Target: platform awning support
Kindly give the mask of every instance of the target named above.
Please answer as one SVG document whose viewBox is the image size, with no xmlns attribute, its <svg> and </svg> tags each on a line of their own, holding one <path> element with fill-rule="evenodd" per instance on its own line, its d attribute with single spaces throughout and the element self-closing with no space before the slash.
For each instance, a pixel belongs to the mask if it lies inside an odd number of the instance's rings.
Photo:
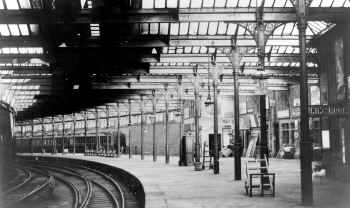
<svg viewBox="0 0 350 208">
<path fill-rule="evenodd" d="M 313 196 L 312 173 L 312 159 L 313 155 L 312 144 L 312 140 L 309 134 L 309 130 L 308 93 L 308 73 L 306 69 L 306 35 L 307 21 L 306 23 L 307 9 L 308 6 L 311 2 L 308 0 L 291 0 L 296 10 L 299 34 L 300 60 L 300 126 L 301 130 L 300 147 L 300 156 L 301 178 L 301 196 L 302 204 L 309 206 L 313 204 Z"/>
<path fill-rule="evenodd" d="M 132 127 L 131 120 L 131 116 L 132 112 L 131 105 L 131 99 L 128 99 L 128 103 L 129 113 L 128 117 L 129 117 L 128 129 L 129 131 L 129 136 L 128 147 L 129 145 L 128 151 L 129 155 L 129 159 L 131 159 L 132 155 L 131 152 L 132 148 L 131 141 L 131 131 L 132 133 L 131 129 Z"/>
<path fill-rule="evenodd" d="M 153 145 L 153 161 L 155 162 L 157 159 L 157 151 L 156 134 L 156 107 L 155 90 L 152 90 L 152 101 L 153 117 L 153 128 L 152 133 L 153 139 L 152 137 L 153 143 L 152 141 Z"/>
</svg>

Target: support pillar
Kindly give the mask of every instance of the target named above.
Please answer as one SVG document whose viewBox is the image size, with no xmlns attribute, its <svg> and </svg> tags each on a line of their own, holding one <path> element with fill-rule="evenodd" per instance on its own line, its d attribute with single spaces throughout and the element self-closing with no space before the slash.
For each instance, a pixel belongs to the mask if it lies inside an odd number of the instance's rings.
<svg viewBox="0 0 350 208">
<path fill-rule="evenodd" d="M 106 105 L 106 126 L 109 131 L 110 124 L 109 121 L 109 107 L 110 106 Z M 106 152 L 108 153 L 110 150 L 110 137 L 112 136 L 108 135 L 106 137 Z"/>
<path fill-rule="evenodd" d="M 198 70 L 198 64 L 194 69 L 194 74 L 195 78 L 194 89 L 195 109 L 195 119 L 194 117 L 195 123 L 195 162 L 200 162 L 200 145 L 199 126 L 199 110 L 200 106 L 199 101 L 199 89 Z"/>
<path fill-rule="evenodd" d="M 30 152 L 33 153 L 34 153 L 33 143 L 34 133 L 34 122 L 32 119 L 31 124 L 31 132 L 30 147 Z"/>
<path fill-rule="evenodd" d="M 65 141 L 65 117 L 66 116 L 62 115 L 62 155 L 64 153 Z"/>
<path fill-rule="evenodd" d="M 213 170 L 214 174 L 219 174 L 219 156 L 218 137 L 218 109 L 217 90 L 217 79 L 214 79 L 213 82 L 213 90 L 214 108 L 214 159 Z"/>
<path fill-rule="evenodd" d="M 141 119 L 140 125 L 141 133 L 140 131 L 141 135 L 141 146 L 140 148 L 141 160 L 144 160 L 144 120 L 143 115 L 144 117 L 143 112 L 144 114 L 143 110 L 144 100 L 143 102 L 143 97 L 141 94 L 141 99 L 140 106 L 141 104 L 140 108 L 141 107 L 140 111 Z"/>
<path fill-rule="evenodd" d="M 44 124 L 44 118 L 42 118 L 41 121 L 41 152 L 44 153 L 45 152 L 44 145 L 44 134 L 45 130 L 44 127 L 45 129 Z"/>
<path fill-rule="evenodd" d="M 96 145 L 95 150 L 96 148 L 96 152 L 98 152 L 100 146 L 98 145 L 100 145 L 99 136 L 99 116 L 98 109 L 96 106 L 95 111 L 96 116 L 95 119 L 95 131 Z"/>
<path fill-rule="evenodd" d="M 260 95 L 260 125 L 261 123 L 260 132 L 261 130 L 260 136 L 259 149 L 258 147 L 259 153 L 259 155 L 260 159 L 264 159 L 266 154 L 266 157 L 268 157 L 268 146 L 267 131 L 266 106 L 266 95 Z M 265 166 L 267 165 L 263 163 L 265 162 L 260 162 L 262 163 L 261 166 Z"/>
<path fill-rule="evenodd" d="M 129 116 L 128 131 L 129 129 L 129 140 L 128 142 L 129 146 L 128 150 L 129 154 L 129 159 L 133 158 L 132 157 L 131 150 L 132 152 L 131 137 L 131 131 L 132 133 L 131 128 L 132 128 L 131 123 L 131 99 L 128 99 Z"/>
<path fill-rule="evenodd" d="M 184 111 L 183 107 L 182 92 L 182 88 L 181 77 L 179 77 L 178 80 L 178 99 L 178 105 L 180 117 L 179 128 L 179 165 L 182 165 L 181 156 L 183 154 L 181 145 L 182 143 L 182 138 L 184 134 L 183 132 L 184 132 L 183 126 L 184 124 Z"/>
<path fill-rule="evenodd" d="M 75 136 L 76 126 L 76 115 L 74 112 L 72 118 L 73 116 L 73 154 L 77 153 L 76 152 L 76 140 Z"/>
<path fill-rule="evenodd" d="M 118 157 L 120 156 L 121 152 L 120 147 L 121 149 L 120 132 L 120 105 L 118 101 L 117 104 L 117 118 L 118 116 L 117 120 L 118 118 L 117 129 L 117 153 Z"/>
<path fill-rule="evenodd" d="M 165 161 L 167 165 L 169 163 L 170 155 L 169 157 L 169 152 L 168 135 L 168 122 L 169 118 L 168 105 L 169 105 L 168 102 L 168 93 L 166 88 L 165 106 Z"/>
<path fill-rule="evenodd" d="M 240 65 L 240 57 L 238 49 L 235 46 L 232 50 L 232 61 L 234 84 L 234 122 L 235 136 L 234 145 L 235 149 L 234 154 L 234 170 L 235 168 L 234 176 L 235 180 L 241 180 L 241 167 L 242 145 L 242 139 L 240 136 L 240 125 L 239 98 L 239 87 L 238 76 L 238 72 Z"/>
<path fill-rule="evenodd" d="M 153 116 L 153 122 L 152 126 L 153 128 L 152 133 L 153 131 L 152 135 L 153 137 L 152 141 L 153 147 L 153 161 L 155 162 L 157 159 L 157 152 L 156 135 L 156 103 L 155 96 L 155 92 L 153 89 L 152 94 L 152 100 Z"/>
<path fill-rule="evenodd" d="M 87 113 L 88 112 L 84 111 L 84 153 L 86 153 L 87 149 Z"/>
<path fill-rule="evenodd" d="M 55 130 L 54 126 L 55 128 L 54 121 L 55 123 L 54 118 L 52 115 L 52 154 L 56 153 L 57 152 L 56 145 L 55 134 Z"/>
<path fill-rule="evenodd" d="M 300 59 L 300 127 L 301 131 L 300 146 L 300 156 L 301 178 L 301 196 L 302 204 L 308 206 L 313 204 L 313 196 L 312 173 L 312 160 L 313 154 L 312 141 L 309 135 L 309 115 L 308 108 L 309 104 L 308 99 L 308 75 L 306 65 L 306 30 L 307 24 L 306 19 L 307 7 L 306 3 L 309 3 L 309 1 L 303 0 L 294 0 L 294 5 L 296 9 L 298 23 L 299 37 Z"/>
</svg>

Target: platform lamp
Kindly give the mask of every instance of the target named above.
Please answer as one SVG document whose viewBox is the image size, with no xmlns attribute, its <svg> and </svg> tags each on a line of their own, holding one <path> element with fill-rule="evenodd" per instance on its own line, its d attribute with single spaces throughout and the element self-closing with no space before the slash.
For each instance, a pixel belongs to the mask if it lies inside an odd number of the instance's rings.
<svg viewBox="0 0 350 208">
<path fill-rule="evenodd" d="M 209 63 L 208 62 L 209 75 L 212 80 L 213 90 L 213 94 L 214 114 L 214 161 L 213 168 L 214 174 L 219 174 L 219 156 L 218 137 L 218 97 L 217 99 L 218 90 L 217 88 L 219 84 L 218 82 L 220 77 L 222 73 L 222 67 L 217 65 L 216 64 L 216 54 L 213 54 Z"/>
<path fill-rule="evenodd" d="M 241 55 L 239 51 L 238 47 L 236 47 L 235 38 L 233 38 L 232 41 L 232 46 L 230 54 L 228 56 L 230 60 L 232 67 L 233 72 L 234 102 L 234 122 L 235 130 L 234 149 L 235 147 L 234 154 L 235 174 L 234 176 L 235 180 L 241 180 L 241 165 L 242 147 L 242 143 L 240 135 L 240 129 L 239 118 L 240 114 L 239 109 L 239 86 L 238 75 L 240 67 Z"/>
<path fill-rule="evenodd" d="M 195 164 L 194 162 L 195 167 L 201 167 L 200 156 L 200 145 L 199 126 L 199 95 L 200 81 L 198 73 L 198 65 L 196 64 L 194 65 L 193 66 L 193 75 L 191 79 L 193 85 L 194 91 L 194 95 L 195 107 L 194 111 L 195 115 L 194 119 L 195 121 L 195 155 L 194 153 Z M 196 170 L 200 170 L 200 168 L 196 168 Z"/>
</svg>

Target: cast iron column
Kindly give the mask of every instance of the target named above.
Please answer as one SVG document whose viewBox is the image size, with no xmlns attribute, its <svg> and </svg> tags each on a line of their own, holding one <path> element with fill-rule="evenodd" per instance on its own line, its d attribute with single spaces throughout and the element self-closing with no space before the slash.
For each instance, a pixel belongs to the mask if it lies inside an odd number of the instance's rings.
<svg viewBox="0 0 350 208">
<path fill-rule="evenodd" d="M 234 92 L 234 123 L 235 133 L 234 148 L 235 146 L 234 153 L 234 158 L 235 180 L 241 180 L 241 165 L 242 145 L 242 141 L 240 135 L 240 126 L 239 122 L 240 117 L 239 106 L 239 90 L 238 73 L 237 71 L 240 65 L 240 62 L 239 53 L 236 47 L 232 51 L 232 62 L 233 72 Z"/>
<path fill-rule="evenodd" d="M 140 126 L 141 130 L 140 134 L 141 132 L 141 146 L 140 148 L 141 160 L 144 160 L 144 125 L 143 120 L 144 122 L 143 113 L 143 105 L 144 105 L 143 101 L 143 97 L 141 94 L 141 99 L 140 106 L 141 104 L 140 108 L 141 106 L 140 112 L 141 110 L 140 115 L 141 113 L 140 117 L 141 115 L 141 121 Z"/>
<path fill-rule="evenodd" d="M 128 131 L 129 129 L 129 142 L 128 140 L 129 146 L 128 150 L 129 152 L 129 158 L 130 160 L 132 156 L 131 153 L 132 148 L 131 141 L 131 101 L 129 98 L 128 100 L 129 116 Z"/>
<path fill-rule="evenodd" d="M 84 153 L 86 153 L 87 149 L 87 113 L 88 112 L 84 111 Z"/>
<path fill-rule="evenodd" d="M 56 144 L 55 137 L 54 126 L 55 128 L 54 123 L 54 118 L 52 115 L 52 152 L 53 154 L 56 153 L 57 149 L 56 151 Z"/>
<path fill-rule="evenodd" d="M 76 143 L 75 138 L 76 140 L 75 136 L 76 126 L 76 117 L 74 116 L 76 116 L 74 112 L 73 115 L 73 152 L 75 155 L 76 151 Z"/>
<path fill-rule="evenodd" d="M 178 101 L 180 117 L 179 128 L 179 148 L 179 165 L 181 165 L 181 155 L 183 154 L 182 152 L 182 148 L 181 144 L 182 144 L 183 130 L 184 118 L 182 94 L 182 89 L 181 80 L 179 77 L 178 96 Z"/>
<path fill-rule="evenodd" d="M 64 121 L 65 117 L 66 116 L 62 115 L 62 153 L 64 153 L 65 140 L 64 135 L 65 137 L 65 119 Z"/>
<path fill-rule="evenodd" d="M 261 136 L 259 146 L 259 153 L 260 159 L 264 159 L 265 157 L 268 158 L 268 149 L 267 132 L 266 113 L 266 95 L 260 95 L 260 116 L 261 132 Z M 266 166 L 265 162 L 261 161 L 261 166 Z M 266 168 L 265 170 L 261 170 L 262 172 L 265 171 L 266 173 Z"/>
<path fill-rule="evenodd" d="M 96 152 L 98 152 L 100 144 L 99 137 L 99 116 L 98 109 L 96 106 L 95 111 L 96 116 L 95 123 L 95 128 L 96 132 L 95 130 L 96 138 Z"/>
<path fill-rule="evenodd" d="M 169 162 L 169 152 L 168 135 L 168 121 L 169 117 L 168 113 L 169 115 L 168 108 L 168 93 L 166 88 L 165 107 L 165 161 L 167 165 Z"/>
<path fill-rule="evenodd" d="M 156 103 L 155 96 L 155 92 L 153 89 L 152 93 L 152 97 L 153 119 L 153 131 L 152 129 L 153 135 L 152 133 L 153 139 L 152 138 L 153 143 L 153 161 L 155 162 L 157 159 L 157 152 L 156 135 Z"/>
<path fill-rule="evenodd" d="M 213 90 L 214 108 L 214 159 L 213 170 L 214 174 L 219 174 L 219 156 L 218 137 L 218 111 L 217 90 L 217 78 L 214 78 L 213 81 Z"/>
<path fill-rule="evenodd" d="M 306 29 L 307 25 L 306 18 L 306 4 L 305 0 L 297 0 L 296 6 L 297 12 L 298 24 L 299 36 L 300 58 L 300 126 L 301 130 L 300 147 L 300 156 L 301 178 L 301 197 L 303 205 L 313 205 L 312 169 L 312 159 L 313 155 L 312 142 L 309 132 L 308 97 L 308 75 L 306 67 Z"/>
<path fill-rule="evenodd" d="M 195 112 L 195 149 L 195 162 L 200 162 L 200 146 L 199 127 L 199 97 L 198 99 L 199 90 L 198 70 L 198 65 L 195 66 L 194 71 L 195 80 L 194 87 L 194 94 L 195 104 L 194 108 Z"/>
<path fill-rule="evenodd" d="M 34 131 L 34 122 L 32 119 L 31 124 L 31 132 L 30 147 L 30 152 L 33 153 L 34 151 L 33 145 Z"/>
<path fill-rule="evenodd" d="M 106 126 L 108 131 L 109 129 L 110 124 L 109 121 L 109 107 L 110 106 L 106 105 Z M 106 153 L 108 153 L 110 149 L 110 136 L 108 133 L 106 136 Z"/>
<path fill-rule="evenodd" d="M 118 119 L 117 128 L 117 156 L 120 156 L 121 152 L 120 147 L 121 149 L 120 143 L 121 145 L 120 138 L 120 105 L 118 101 L 117 103 L 117 115 Z"/>
<path fill-rule="evenodd" d="M 44 131 L 45 133 L 44 126 L 44 118 L 41 119 L 42 123 L 42 124 L 41 128 L 42 126 L 41 131 L 41 150 L 43 154 L 44 152 Z"/>
</svg>

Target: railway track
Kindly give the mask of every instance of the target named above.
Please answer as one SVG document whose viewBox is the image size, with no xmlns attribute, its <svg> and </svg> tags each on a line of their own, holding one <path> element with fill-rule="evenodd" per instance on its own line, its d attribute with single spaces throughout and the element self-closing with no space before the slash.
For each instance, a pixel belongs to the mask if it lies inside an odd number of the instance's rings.
<svg viewBox="0 0 350 208">
<path fill-rule="evenodd" d="M 65 180 L 72 188 L 72 192 L 75 196 L 74 207 L 79 208 L 97 208 L 101 207 L 106 208 L 139 208 L 138 202 L 134 194 L 122 183 L 115 176 L 109 175 L 101 171 L 83 166 L 67 163 L 59 162 L 54 163 L 46 161 L 30 161 L 25 162 L 36 168 L 48 170 L 48 173 L 59 180 Z"/>
<path fill-rule="evenodd" d="M 32 177 L 32 173 L 28 170 L 24 168 L 15 168 L 15 169 L 17 173 L 15 177 L 14 177 L 5 184 L 3 190 L 4 190 L 2 194 L 1 192 L 1 195 L 9 193 L 14 191 L 19 188 L 25 184 L 29 181 L 30 181 Z"/>
<path fill-rule="evenodd" d="M 2 196 L 3 200 L 3 207 L 13 207 L 17 204 L 31 198 L 32 197 L 39 192 L 44 190 L 49 187 L 49 184 L 51 177 L 47 172 L 35 169 L 30 169 L 30 175 L 31 175 L 30 179 L 15 186 L 11 188 Z"/>
</svg>

